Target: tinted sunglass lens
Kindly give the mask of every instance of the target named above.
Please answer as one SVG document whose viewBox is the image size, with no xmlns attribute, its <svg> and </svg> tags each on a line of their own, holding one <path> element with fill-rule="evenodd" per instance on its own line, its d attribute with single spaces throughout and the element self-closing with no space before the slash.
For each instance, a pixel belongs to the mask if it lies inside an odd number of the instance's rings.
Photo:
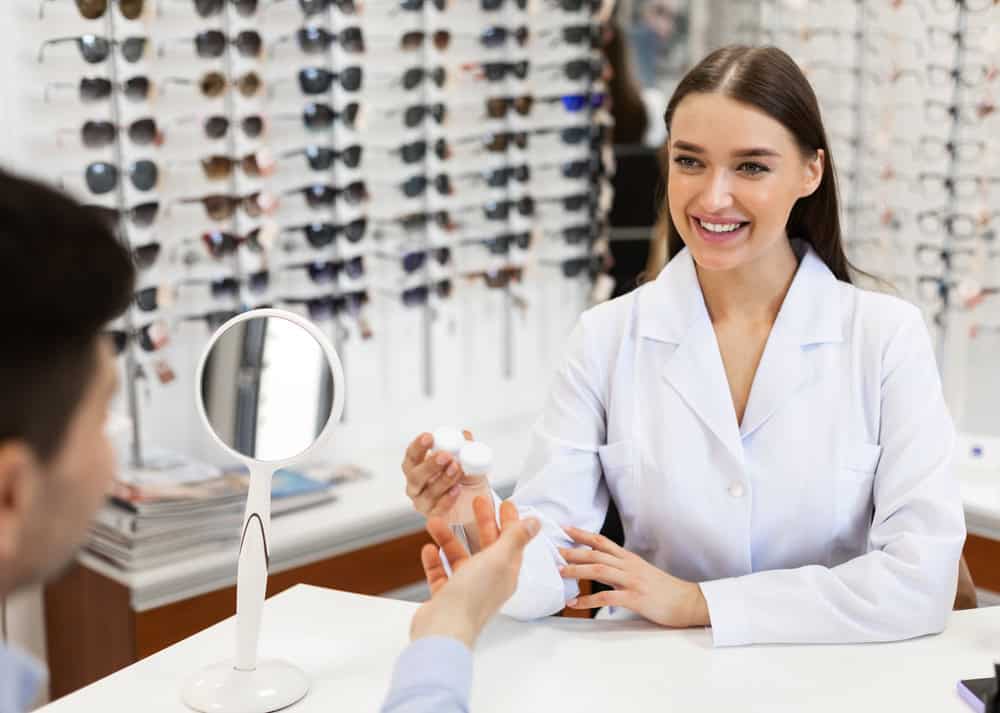
<svg viewBox="0 0 1000 713">
<path fill-rule="evenodd" d="M 133 63 L 138 61 L 145 54 L 146 44 L 146 38 L 140 37 L 129 37 L 122 44 L 122 54 L 126 61 Z"/>
<path fill-rule="evenodd" d="M 363 202 L 367 197 L 367 191 L 364 182 L 355 182 L 348 185 L 344 191 L 345 197 L 349 204 L 355 204 Z"/>
<path fill-rule="evenodd" d="M 306 16 L 310 16 L 318 14 L 324 11 L 328 5 L 328 0 L 299 0 L 299 4 L 302 11 Z"/>
<path fill-rule="evenodd" d="M 362 257 L 358 256 L 349 260 L 344 263 L 344 269 L 348 276 L 354 279 L 361 277 L 364 273 L 364 265 Z"/>
<path fill-rule="evenodd" d="M 363 52 L 365 48 L 361 29 L 357 27 L 349 27 L 341 31 L 340 36 L 340 42 L 342 47 L 346 52 L 353 53 L 358 53 Z"/>
<path fill-rule="evenodd" d="M 91 148 L 107 146 L 113 143 L 117 132 L 114 125 L 106 121 L 86 121 L 81 129 L 81 137 L 84 145 Z"/>
<path fill-rule="evenodd" d="M 85 35 L 78 39 L 78 45 L 83 58 L 90 63 L 98 63 L 104 61 L 108 57 L 110 50 L 110 43 L 104 38 L 91 35 Z"/>
<path fill-rule="evenodd" d="M 93 20 L 102 16 L 107 9 L 108 4 L 108 0 L 76 0 L 77 8 L 83 18 Z"/>
<path fill-rule="evenodd" d="M 301 90 L 307 94 L 318 94 L 327 91 L 331 85 L 333 78 L 333 74 L 324 69 L 311 67 L 300 70 L 299 75 L 299 82 Z"/>
<path fill-rule="evenodd" d="M 400 151 L 402 159 L 404 163 L 414 163 L 423 160 L 426 154 L 426 142 L 415 142 L 402 146 Z"/>
<path fill-rule="evenodd" d="M 495 11 L 501 8 L 504 0 L 481 0 L 481 8 L 485 11 Z"/>
<path fill-rule="evenodd" d="M 356 167 L 360 164 L 362 153 L 362 147 L 359 145 L 355 145 L 343 150 L 341 154 L 341 159 L 345 166 L 352 168 Z"/>
<path fill-rule="evenodd" d="M 153 189 L 157 183 L 158 179 L 158 171 L 157 167 L 152 161 L 146 160 L 141 160 L 134 163 L 131 170 L 131 179 L 134 186 L 139 190 L 144 191 L 148 191 Z"/>
<path fill-rule="evenodd" d="M 134 206 L 130 211 L 130 215 L 133 222 L 137 227 L 149 227 L 154 221 L 158 213 L 159 207 L 159 202 L 148 202 Z"/>
<path fill-rule="evenodd" d="M 258 5 L 258 0 L 233 0 L 233 4 L 241 17 L 250 17 L 256 12 Z"/>
<path fill-rule="evenodd" d="M 225 77 L 220 72 L 210 72 L 202 77 L 199 84 L 201 92 L 207 97 L 216 97 L 220 95 L 225 91 L 227 84 Z"/>
<path fill-rule="evenodd" d="M 327 247 L 334 239 L 336 231 L 332 225 L 321 223 L 307 225 L 304 230 L 306 238 L 312 247 L 317 248 Z"/>
<path fill-rule="evenodd" d="M 156 262 L 161 250 L 161 245 L 158 243 L 151 243 L 139 246 L 134 249 L 133 253 L 136 264 L 140 269 L 148 269 Z"/>
<path fill-rule="evenodd" d="M 108 332 L 115 354 L 118 355 L 122 354 L 126 349 L 128 340 L 128 336 L 126 332 L 119 330 L 116 330 Z"/>
<path fill-rule="evenodd" d="M 420 195 L 426 190 L 427 182 L 427 178 L 424 176 L 414 176 L 403 183 L 402 188 L 405 195 L 409 197 L 414 197 Z"/>
<path fill-rule="evenodd" d="M 363 238 L 366 231 L 367 222 L 363 219 L 359 219 L 351 222 L 344 226 L 344 236 L 351 242 L 358 242 Z"/>
<path fill-rule="evenodd" d="M 305 149 L 305 155 L 310 167 L 314 170 L 326 170 L 332 165 L 335 154 L 333 150 L 325 147 L 310 146 Z"/>
<path fill-rule="evenodd" d="M 408 51 L 417 49 L 421 47 L 423 43 L 424 35 L 423 31 L 410 31 L 403 34 L 400 41 L 401 49 Z"/>
<path fill-rule="evenodd" d="M 119 0 L 119 8 L 123 16 L 124 17 L 129 20 L 136 20 L 142 15 L 145 0 Z"/>
<path fill-rule="evenodd" d="M 574 112 L 580 111 L 584 106 L 586 102 L 586 97 L 582 95 L 568 95 L 560 97 L 564 107 L 567 111 Z"/>
<path fill-rule="evenodd" d="M 342 114 L 344 122 L 349 126 L 353 126 L 356 122 L 360 109 L 358 102 L 352 102 L 346 106 Z"/>
<path fill-rule="evenodd" d="M 429 295 L 429 290 L 427 286 L 422 285 L 417 287 L 411 288 L 403 291 L 402 296 L 402 300 L 405 306 L 418 306 L 426 303 Z"/>
<path fill-rule="evenodd" d="M 423 119 L 426 113 L 426 106 L 414 106 L 406 109 L 404 116 L 404 122 L 407 127 L 411 128 L 417 126 Z"/>
<path fill-rule="evenodd" d="M 241 76 L 237 81 L 237 86 L 240 92 L 243 96 L 248 98 L 257 94 L 262 85 L 261 79 L 256 72 L 249 72 Z"/>
<path fill-rule="evenodd" d="M 506 64 L 499 62 L 493 63 L 486 63 L 482 65 L 487 80 L 492 81 L 499 81 L 506 75 Z"/>
<path fill-rule="evenodd" d="M 241 122 L 241 127 L 243 131 L 248 138 L 257 138 L 262 134 L 264 126 L 263 118 L 259 116 L 245 117 Z"/>
<path fill-rule="evenodd" d="M 79 94 L 82 102 L 95 102 L 106 98 L 110 96 L 112 87 L 110 80 L 103 78 L 82 78 L 79 85 Z"/>
<path fill-rule="evenodd" d="M 109 192 L 115 188 L 118 180 L 118 170 L 114 165 L 106 162 L 96 162 L 88 166 L 85 172 L 85 178 L 89 189 L 96 194 L 103 194 Z"/>
<path fill-rule="evenodd" d="M 343 88 L 347 91 L 358 91 L 361 87 L 363 75 L 361 67 L 347 67 L 341 74 L 340 80 Z"/>
<path fill-rule="evenodd" d="M 481 40 L 483 45 L 491 48 L 500 46 L 506 41 L 507 35 L 506 28 L 500 27 L 489 27 L 481 34 Z"/>
<path fill-rule="evenodd" d="M 411 68 L 404 73 L 403 78 L 403 85 L 405 89 L 409 90 L 414 88 L 422 82 L 424 77 L 424 70 L 420 68 Z"/>
<path fill-rule="evenodd" d="M 135 297 L 138 307 L 144 311 L 151 311 L 157 308 L 157 287 L 149 287 L 143 289 L 136 293 Z"/>
<path fill-rule="evenodd" d="M 156 139 L 158 134 L 157 127 L 155 120 L 151 118 L 136 120 L 129 127 L 128 131 L 130 140 L 137 145 L 148 145 L 153 143 Z"/>
<path fill-rule="evenodd" d="M 297 39 L 300 49 L 307 54 L 316 54 L 325 50 L 331 40 L 331 37 L 325 28 L 313 27 L 305 27 L 299 29 L 296 34 Z"/>
<path fill-rule="evenodd" d="M 207 119 L 204 123 L 203 127 L 207 137 L 213 139 L 218 139 L 224 137 L 229 128 L 229 121 L 226 117 L 218 116 L 214 116 Z"/>
<path fill-rule="evenodd" d="M 123 88 L 125 96 L 131 101 L 140 101 L 148 98 L 151 87 L 151 81 L 146 77 L 133 77 L 125 81 Z"/>
<path fill-rule="evenodd" d="M 437 30 L 433 36 L 434 47 L 439 50 L 445 50 L 450 45 L 451 33 L 445 30 Z"/>
<path fill-rule="evenodd" d="M 226 39 L 225 35 L 221 31 L 215 30 L 210 30 L 197 34 L 194 40 L 197 55 L 203 58 L 211 58 L 220 57 L 224 51 Z"/>
<path fill-rule="evenodd" d="M 334 112 L 330 107 L 324 104 L 308 104 L 303 113 L 304 122 L 308 129 L 319 129 L 329 126 L 334 117 Z"/>
<path fill-rule="evenodd" d="M 261 53 L 263 44 L 261 36 L 258 32 L 251 30 L 244 30 L 238 34 L 235 41 L 235 45 L 239 53 L 244 57 L 258 57 Z"/>
<path fill-rule="evenodd" d="M 425 253 L 421 252 L 406 253 L 403 258 L 402 263 L 404 271 L 410 273 L 414 272 L 422 267 L 425 261 Z"/>
<path fill-rule="evenodd" d="M 205 18 L 221 13 L 224 0 L 194 0 L 194 6 L 197 13 L 200 17 Z"/>
</svg>

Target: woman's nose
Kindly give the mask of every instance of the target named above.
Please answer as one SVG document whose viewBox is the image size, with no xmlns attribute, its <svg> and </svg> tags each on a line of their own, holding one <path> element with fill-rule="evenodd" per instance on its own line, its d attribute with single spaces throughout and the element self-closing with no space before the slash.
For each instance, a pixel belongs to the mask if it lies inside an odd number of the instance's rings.
<svg viewBox="0 0 1000 713">
<path fill-rule="evenodd" d="M 717 171 L 708 175 L 707 182 L 703 188 L 700 197 L 701 208 L 706 212 L 716 212 L 726 208 L 733 204 L 728 177 L 724 171 Z"/>
</svg>

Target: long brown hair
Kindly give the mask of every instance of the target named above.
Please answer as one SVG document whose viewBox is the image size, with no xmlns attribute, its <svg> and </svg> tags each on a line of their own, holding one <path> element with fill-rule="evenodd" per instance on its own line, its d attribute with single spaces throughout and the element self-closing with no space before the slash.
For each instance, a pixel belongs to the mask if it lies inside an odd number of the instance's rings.
<svg viewBox="0 0 1000 713">
<path fill-rule="evenodd" d="M 666 240 L 666 262 L 677 255 L 685 245 L 671 218 L 666 198 L 666 185 L 669 181 L 669 163 L 666 159 L 672 118 L 680 102 L 691 93 L 720 93 L 761 110 L 784 126 L 795 137 L 803 156 L 811 157 L 821 148 L 826 155 L 820 186 L 810 195 L 799 199 L 791 210 L 786 227 L 788 236 L 806 240 L 835 276 L 841 281 L 852 283 L 851 270 L 856 271 L 847 259 L 843 249 L 835 168 L 816 97 L 807 79 L 791 57 L 779 48 L 732 45 L 715 50 L 686 74 L 671 97 L 664 116 L 668 137 L 661 163 L 664 177 L 660 214 L 654 233 L 654 241 Z M 646 274 L 655 276 L 655 267 L 651 260 Z"/>
</svg>

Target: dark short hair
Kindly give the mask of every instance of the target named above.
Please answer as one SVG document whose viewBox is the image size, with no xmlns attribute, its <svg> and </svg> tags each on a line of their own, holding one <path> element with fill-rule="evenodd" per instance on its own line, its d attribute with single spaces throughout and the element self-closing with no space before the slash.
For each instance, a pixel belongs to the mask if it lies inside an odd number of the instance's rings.
<svg viewBox="0 0 1000 713">
<path fill-rule="evenodd" d="M 135 274 L 131 253 L 118 239 L 104 216 L 48 186 L 0 170 L 0 329 L 4 335 L 0 341 L 0 441 L 24 440 L 44 462 L 49 460 L 60 450 L 66 431 L 95 373 L 98 338 L 108 322 L 123 313 L 133 297 Z"/>
</svg>

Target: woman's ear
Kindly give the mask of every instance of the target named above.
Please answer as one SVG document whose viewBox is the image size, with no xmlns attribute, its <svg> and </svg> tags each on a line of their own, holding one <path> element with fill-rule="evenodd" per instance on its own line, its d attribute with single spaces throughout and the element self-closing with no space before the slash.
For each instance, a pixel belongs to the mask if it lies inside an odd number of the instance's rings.
<svg viewBox="0 0 1000 713">
<path fill-rule="evenodd" d="M 817 149 L 815 154 L 811 157 L 807 159 L 804 165 L 804 178 L 803 187 L 800 197 L 805 197 L 813 194 L 821 184 L 824 173 L 825 163 L 825 151 L 822 149 Z"/>
</svg>

